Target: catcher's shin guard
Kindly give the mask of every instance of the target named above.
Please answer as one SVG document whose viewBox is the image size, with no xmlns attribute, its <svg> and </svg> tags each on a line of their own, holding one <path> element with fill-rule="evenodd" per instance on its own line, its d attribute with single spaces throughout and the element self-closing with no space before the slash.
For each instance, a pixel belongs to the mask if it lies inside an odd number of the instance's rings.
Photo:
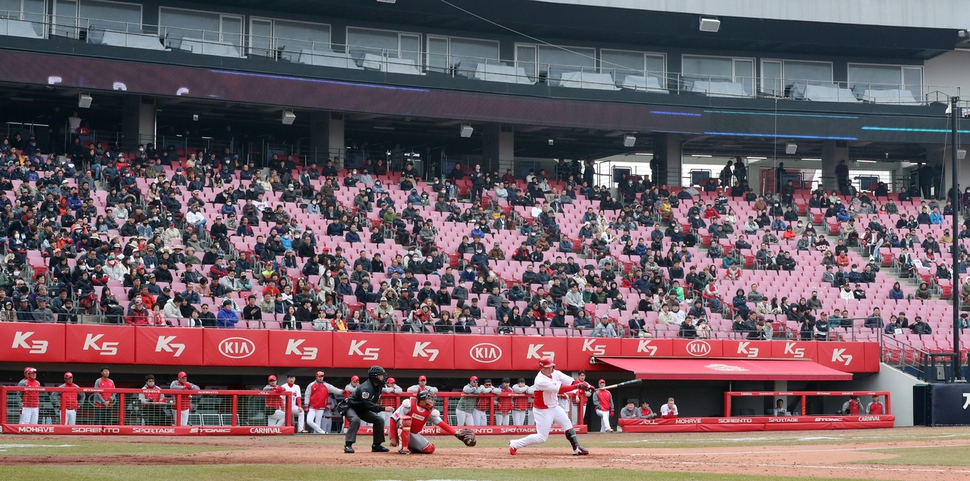
<svg viewBox="0 0 970 481">
<path fill-rule="evenodd" d="M 404 451 L 409 451 L 408 446 L 410 437 L 411 429 L 411 416 L 401 416 L 401 432 L 400 439 L 401 449 Z"/>
<path fill-rule="evenodd" d="M 568 429 L 564 434 L 574 450 L 579 446 L 578 437 L 574 429 Z"/>
<path fill-rule="evenodd" d="M 433 443 L 428 443 L 428 444 L 422 451 L 423 454 L 431 454 L 435 451 L 435 447 Z"/>
</svg>

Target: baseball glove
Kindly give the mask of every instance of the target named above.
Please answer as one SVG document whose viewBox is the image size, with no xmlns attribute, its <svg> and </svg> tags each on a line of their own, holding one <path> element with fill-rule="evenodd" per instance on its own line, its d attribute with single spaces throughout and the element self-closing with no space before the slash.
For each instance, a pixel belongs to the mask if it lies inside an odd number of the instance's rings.
<svg viewBox="0 0 970 481">
<path fill-rule="evenodd" d="M 455 437 L 462 441 L 465 445 L 471 447 L 477 444 L 476 436 L 473 430 L 469 429 L 461 429 L 455 433 Z"/>
</svg>

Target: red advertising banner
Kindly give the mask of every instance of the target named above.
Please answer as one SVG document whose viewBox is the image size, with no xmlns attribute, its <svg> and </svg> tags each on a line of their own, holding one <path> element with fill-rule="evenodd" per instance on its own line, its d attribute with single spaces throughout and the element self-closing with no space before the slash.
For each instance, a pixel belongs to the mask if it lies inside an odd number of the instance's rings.
<svg viewBox="0 0 970 481">
<path fill-rule="evenodd" d="M 454 369 L 467 370 L 513 370 L 513 336 L 478 336 L 454 335 Z"/>
<path fill-rule="evenodd" d="M 334 368 L 368 368 L 373 365 L 394 366 L 394 336 L 382 333 L 334 332 L 332 336 L 333 341 L 332 348 Z"/>
<path fill-rule="evenodd" d="M 562 371 L 571 370 L 568 352 L 568 337 L 524 337 L 512 336 L 512 370 L 537 371 L 539 360 L 544 356 L 551 356 L 555 361 L 558 369 Z M 588 365 L 588 358 L 583 360 L 582 365 Z"/>
<path fill-rule="evenodd" d="M 203 333 L 204 337 L 204 365 L 213 366 L 269 366 L 268 345 L 269 331 L 252 329 L 218 329 L 206 328 Z"/>
<path fill-rule="evenodd" d="M 152 327 L 154 328 L 135 328 L 135 363 L 153 365 L 178 365 L 199 366 L 203 364 L 203 329 L 182 328 Z"/>
<path fill-rule="evenodd" d="M 65 363 L 65 325 L 24 323 L 0 323 L 0 361 L 27 363 L 33 364 L 40 363 Z"/>
<path fill-rule="evenodd" d="M 673 346 L 672 353 L 673 357 L 696 358 L 715 358 L 723 356 L 722 347 L 722 340 L 705 339 L 699 339 L 690 340 L 682 339 L 672 339 Z"/>
<path fill-rule="evenodd" d="M 864 362 L 861 368 L 861 372 L 879 372 L 880 368 L 881 352 L 881 348 L 879 344 L 874 342 L 866 342 L 864 349 Z M 858 372 L 858 367 L 851 372 Z"/>
<path fill-rule="evenodd" d="M 317 331 L 269 331 L 268 344 L 269 362 L 270 366 L 285 367 L 301 367 L 318 368 L 328 367 L 333 364 L 333 347 L 332 333 Z"/>
<path fill-rule="evenodd" d="M 451 370 L 455 368 L 455 336 L 434 334 L 417 334 L 402 333 L 394 334 L 395 360 L 395 367 L 402 369 L 439 370 Z"/>
<path fill-rule="evenodd" d="M 100 363 L 131 364 L 135 362 L 135 326 L 110 326 L 77 324 L 66 326 L 65 347 L 66 345 L 65 361 L 73 363 Z M 141 327 L 145 329 L 152 329 L 149 327 Z"/>
<path fill-rule="evenodd" d="M 671 357 L 673 354 L 673 344 L 672 339 L 620 339 L 621 351 L 621 355 L 625 357 Z"/>
<path fill-rule="evenodd" d="M 615 338 L 590 338 L 572 337 L 567 339 L 567 349 L 569 353 L 569 370 L 603 370 L 608 367 L 601 364 L 589 364 L 590 357 L 618 356 L 622 355 L 621 339 Z"/>
<path fill-rule="evenodd" d="M 816 359 L 817 353 L 817 341 L 772 341 L 771 357 L 776 358 L 801 359 Z"/>
<path fill-rule="evenodd" d="M 733 340 L 721 340 L 722 350 L 722 357 L 726 358 L 765 359 L 771 357 L 773 341 L 755 341 Z"/>
<path fill-rule="evenodd" d="M 827 367 L 847 372 L 861 372 L 865 363 L 865 343 L 841 342 L 818 342 L 816 362 Z"/>
</svg>

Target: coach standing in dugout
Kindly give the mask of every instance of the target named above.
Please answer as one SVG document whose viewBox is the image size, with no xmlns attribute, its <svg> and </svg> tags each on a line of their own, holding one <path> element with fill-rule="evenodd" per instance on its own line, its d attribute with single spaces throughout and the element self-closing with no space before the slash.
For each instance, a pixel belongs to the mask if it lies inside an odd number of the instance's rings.
<svg viewBox="0 0 970 481">
<path fill-rule="evenodd" d="M 384 434 L 384 419 L 376 413 L 383 412 L 393 412 L 393 407 L 381 407 L 380 402 L 381 390 L 383 388 L 386 372 L 381 366 L 375 365 L 368 370 L 368 380 L 360 384 L 350 396 L 338 406 L 338 412 L 348 418 L 350 422 L 345 438 L 344 453 L 355 453 L 353 445 L 356 441 L 358 431 L 362 420 L 373 424 L 373 437 L 372 452 L 389 452 L 388 448 L 382 445 L 385 441 Z"/>
<path fill-rule="evenodd" d="M 177 374 L 177 379 L 170 384 L 170 389 L 177 390 L 192 390 L 196 391 L 201 390 L 199 386 L 187 381 L 187 373 L 182 371 Z M 181 411 L 179 415 L 179 420 L 178 425 L 183 426 L 188 426 L 189 424 L 188 420 L 191 409 L 191 395 L 178 395 L 181 399 Z"/>
</svg>

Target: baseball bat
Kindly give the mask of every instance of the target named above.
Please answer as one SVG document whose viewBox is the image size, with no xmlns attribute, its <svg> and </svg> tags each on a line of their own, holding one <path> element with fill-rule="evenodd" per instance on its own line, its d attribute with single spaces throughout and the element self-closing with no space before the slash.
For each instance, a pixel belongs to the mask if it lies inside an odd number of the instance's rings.
<svg viewBox="0 0 970 481">
<path fill-rule="evenodd" d="M 594 390 L 606 390 L 624 386 L 641 383 L 643 381 L 640 379 L 633 379 L 635 380 L 630 380 L 619 383 L 597 388 Z"/>
</svg>

